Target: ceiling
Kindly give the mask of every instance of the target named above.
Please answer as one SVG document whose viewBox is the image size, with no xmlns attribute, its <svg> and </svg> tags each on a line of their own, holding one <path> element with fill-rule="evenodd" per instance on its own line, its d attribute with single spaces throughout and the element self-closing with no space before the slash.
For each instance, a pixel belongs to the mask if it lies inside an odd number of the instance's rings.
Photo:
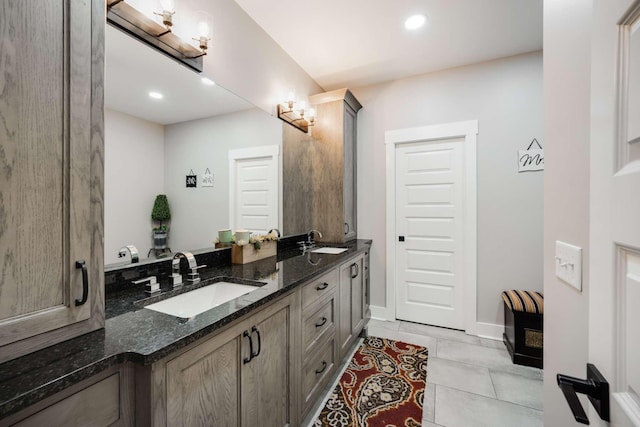
<svg viewBox="0 0 640 427">
<path fill-rule="evenodd" d="M 316 1 L 278 0 L 276 8 L 273 2 L 261 0 L 235 0 L 325 91 L 343 87 L 358 87 L 534 51 L 542 49 L 542 12 L 543 0 L 326 0 Z M 425 26 L 413 32 L 404 29 L 405 18 L 417 13 L 425 14 L 429 19 Z"/>
<path fill-rule="evenodd" d="M 278 0 L 277 5 L 263 0 L 235 0 L 325 91 L 342 87 L 358 87 L 542 49 L 542 0 L 328 0 L 309 2 Z M 107 24 L 106 42 L 105 106 L 109 108 L 164 125 L 254 108 L 251 104 L 219 86 L 204 86 L 199 75 Z M 404 28 L 404 20 L 415 12 L 428 15 L 428 24 L 412 33 Z M 160 100 L 148 98 L 149 91 L 161 91 L 165 97 Z"/>
</svg>

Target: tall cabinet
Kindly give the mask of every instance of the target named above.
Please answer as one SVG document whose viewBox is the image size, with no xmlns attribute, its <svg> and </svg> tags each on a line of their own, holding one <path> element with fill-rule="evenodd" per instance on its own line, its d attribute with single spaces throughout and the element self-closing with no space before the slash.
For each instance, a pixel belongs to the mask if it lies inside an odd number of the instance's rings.
<svg viewBox="0 0 640 427">
<path fill-rule="evenodd" d="M 318 240 L 339 243 L 354 239 L 357 235 L 356 186 L 357 140 L 357 113 L 363 107 L 347 88 L 310 96 L 309 101 L 317 109 L 317 120 L 308 135 L 288 124 L 283 123 L 283 199 L 284 235 L 307 233 L 311 229 L 318 229 L 324 236 Z"/>
<path fill-rule="evenodd" d="M 0 306 L 0 362 L 102 327 L 104 323 L 103 268 L 103 130 L 104 0 L 78 1 L 58 0 L 45 2 L 5 1 L 0 6 L 0 109 Z"/>
<path fill-rule="evenodd" d="M 324 234 L 322 240 L 330 242 L 342 242 L 355 239 L 357 235 L 356 171 L 357 167 L 357 113 L 363 107 L 352 93 L 346 88 L 311 96 L 308 101 L 316 107 L 318 120 L 312 130 L 314 139 L 317 140 L 315 156 L 317 161 L 313 169 L 313 213 L 312 218 L 313 226 Z"/>
</svg>

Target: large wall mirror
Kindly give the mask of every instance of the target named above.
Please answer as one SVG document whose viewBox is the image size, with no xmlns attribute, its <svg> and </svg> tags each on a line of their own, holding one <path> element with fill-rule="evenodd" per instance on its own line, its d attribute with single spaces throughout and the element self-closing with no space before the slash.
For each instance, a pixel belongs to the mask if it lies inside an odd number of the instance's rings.
<svg viewBox="0 0 640 427">
<path fill-rule="evenodd" d="M 127 244 L 137 246 L 141 258 L 147 257 L 152 246 L 152 227 L 151 212 L 156 195 L 167 194 L 172 213 L 168 245 L 173 252 L 212 248 L 218 230 L 231 227 L 249 229 L 256 232 L 281 226 L 282 125 L 280 121 L 235 95 L 186 68 L 107 24 L 106 31 L 105 121 L 105 265 L 128 263 L 128 258 L 119 258 L 120 249 Z M 202 179 L 207 171 L 213 175 L 213 187 L 202 186 Z M 186 187 L 186 176 L 193 173 L 197 177 L 196 188 Z M 273 215 L 255 214 L 257 210 L 263 213 L 265 203 Z M 264 167 L 277 168 L 275 172 L 264 173 Z M 152 97 L 151 92 L 161 94 L 162 98 Z M 271 162 L 265 166 L 265 157 Z"/>
</svg>

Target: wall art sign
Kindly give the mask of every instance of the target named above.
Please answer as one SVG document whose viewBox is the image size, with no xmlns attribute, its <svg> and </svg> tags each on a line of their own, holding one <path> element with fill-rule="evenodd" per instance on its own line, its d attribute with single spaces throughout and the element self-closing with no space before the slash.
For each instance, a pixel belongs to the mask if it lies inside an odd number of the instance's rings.
<svg viewBox="0 0 640 427">
<path fill-rule="evenodd" d="M 544 170 L 544 151 L 542 147 L 535 137 L 527 149 L 518 151 L 518 172 L 537 171 Z M 532 148 L 534 143 L 540 148 Z"/>
<path fill-rule="evenodd" d="M 212 173 L 210 171 L 208 167 L 202 177 L 202 182 L 201 186 L 204 187 L 213 187 L 214 185 L 214 177 Z"/>
<path fill-rule="evenodd" d="M 186 187 L 189 188 L 196 188 L 197 186 L 197 177 L 194 173 L 192 169 L 191 169 L 189 174 L 187 175 L 186 176 Z"/>
</svg>

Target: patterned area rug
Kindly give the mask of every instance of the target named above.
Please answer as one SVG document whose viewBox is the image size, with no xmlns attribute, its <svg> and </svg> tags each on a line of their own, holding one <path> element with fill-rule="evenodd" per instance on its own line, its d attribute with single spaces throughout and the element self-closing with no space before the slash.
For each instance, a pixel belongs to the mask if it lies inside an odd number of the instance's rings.
<svg viewBox="0 0 640 427">
<path fill-rule="evenodd" d="M 427 369 L 428 351 L 425 347 L 382 338 L 367 337 L 355 353 L 350 363 L 315 422 L 313 426 L 386 427 L 414 427 L 421 426 Z"/>
</svg>

